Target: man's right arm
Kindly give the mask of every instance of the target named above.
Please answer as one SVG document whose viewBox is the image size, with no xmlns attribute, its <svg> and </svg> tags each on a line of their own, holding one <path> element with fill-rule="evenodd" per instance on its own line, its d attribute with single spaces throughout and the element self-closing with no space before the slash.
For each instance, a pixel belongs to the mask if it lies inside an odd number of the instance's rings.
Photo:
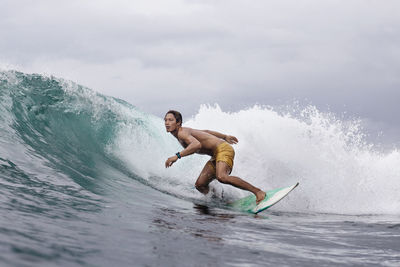
<svg viewBox="0 0 400 267">
<path fill-rule="evenodd" d="M 221 139 L 225 140 L 226 136 L 226 135 L 215 131 L 207 130 L 202 130 L 205 132 L 215 136 Z"/>
<path fill-rule="evenodd" d="M 204 130 L 204 132 L 208 133 L 217 137 L 226 141 L 230 144 L 234 144 L 238 143 L 238 139 L 237 138 L 233 136 L 227 135 L 214 131 L 208 130 Z"/>
</svg>

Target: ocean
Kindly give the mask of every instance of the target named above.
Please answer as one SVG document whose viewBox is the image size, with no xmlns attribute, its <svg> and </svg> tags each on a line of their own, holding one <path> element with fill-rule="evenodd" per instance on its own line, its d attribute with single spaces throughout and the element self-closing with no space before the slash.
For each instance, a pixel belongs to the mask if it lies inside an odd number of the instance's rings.
<svg viewBox="0 0 400 267">
<path fill-rule="evenodd" d="M 359 121 L 343 119 L 334 114 L 321 112 L 313 106 L 278 109 L 267 106 L 255 106 L 235 112 L 225 112 L 218 106 L 202 106 L 194 117 L 184 119 L 184 126 L 214 130 L 235 135 L 240 141 L 234 147 L 236 151 L 234 174 L 265 190 L 301 183 L 298 187 L 275 206 L 257 215 L 232 210 L 225 204 L 250 194 L 227 185 L 212 181 L 213 194 L 205 197 L 194 189 L 194 184 L 208 157 L 197 155 L 183 158 L 166 170 L 164 164 L 166 159 L 182 149 L 176 140 L 165 131 L 163 118 L 149 114 L 122 100 L 100 94 L 76 83 L 48 75 L 28 74 L 16 71 L 0 71 L 0 266 L 363 266 L 400 266 L 400 154 L 397 148 L 383 151 L 368 141 Z"/>
</svg>

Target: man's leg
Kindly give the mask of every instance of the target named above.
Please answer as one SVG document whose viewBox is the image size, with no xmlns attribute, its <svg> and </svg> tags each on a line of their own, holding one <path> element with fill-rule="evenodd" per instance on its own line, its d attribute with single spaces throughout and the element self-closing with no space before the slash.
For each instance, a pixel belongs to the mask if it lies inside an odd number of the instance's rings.
<svg viewBox="0 0 400 267">
<path fill-rule="evenodd" d="M 229 184 L 238 188 L 249 191 L 255 194 L 256 196 L 256 202 L 257 204 L 265 198 L 266 193 L 263 191 L 238 177 L 229 175 L 231 170 L 228 164 L 222 161 L 220 161 L 216 163 L 216 177 L 218 181 L 225 184 Z"/>
<path fill-rule="evenodd" d="M 201 193 L 206 194 L 209 192 L 209 184 L 214 178 L 215 180 L 215 170 L 211 162 L 208 161 L 205 165 L 197 180 L 195 184 L 196 189 L 201 192 Z"/>
</svg>

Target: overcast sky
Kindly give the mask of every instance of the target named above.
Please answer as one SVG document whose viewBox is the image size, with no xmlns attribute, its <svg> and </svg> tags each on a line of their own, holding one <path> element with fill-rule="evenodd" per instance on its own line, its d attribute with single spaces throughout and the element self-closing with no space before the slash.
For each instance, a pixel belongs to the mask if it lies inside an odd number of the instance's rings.
<svg viewBox="0 0 400 267">
<path fill-rule="evenodd" d="M 223 110 L 234 111 L 256 104 L 279 105 L 298 100 L 301 105 L 312 103 L 322 110 L 330 110 L 339 114 L 344 113 L 365 119 L 370 130 L 377 132 L 383 130 L 387 140 L 400 143 L 400 33 L 400 0 L 263 0 L 165 0 L 147 1 L 119 0 L 108 1 L 0 0 L 0 66 L 16 69 L 27 72 L 46 73 L 69 79 L 102 93 L 124 99 L 144 111 L 161 116 L 170 108 L 181 110 L 187 117 L 196 114 L 201 103 L 219 103 Z"/>
</svg>

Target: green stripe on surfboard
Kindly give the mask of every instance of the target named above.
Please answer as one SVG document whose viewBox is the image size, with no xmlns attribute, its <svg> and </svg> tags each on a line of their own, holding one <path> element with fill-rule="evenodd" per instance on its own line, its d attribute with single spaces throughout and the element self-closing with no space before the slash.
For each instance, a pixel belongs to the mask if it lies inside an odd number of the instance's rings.
<svg viewBox="0 0 400 267">
<path fill-rule="evenodd" d="M 296 187 L 297 187 L 299 183 L 297 183 L 294 185 L 266 191 L 266 198 L 257 205 L 256 204 L 256 198 L 254 194 L 240 199 L 228 205 L 232 208 L 238 210 L 245 212 L 255 213 L 256 214 L 265 210 L 269 208 L 278 202 L 288 194 Z"/>
</svg>

